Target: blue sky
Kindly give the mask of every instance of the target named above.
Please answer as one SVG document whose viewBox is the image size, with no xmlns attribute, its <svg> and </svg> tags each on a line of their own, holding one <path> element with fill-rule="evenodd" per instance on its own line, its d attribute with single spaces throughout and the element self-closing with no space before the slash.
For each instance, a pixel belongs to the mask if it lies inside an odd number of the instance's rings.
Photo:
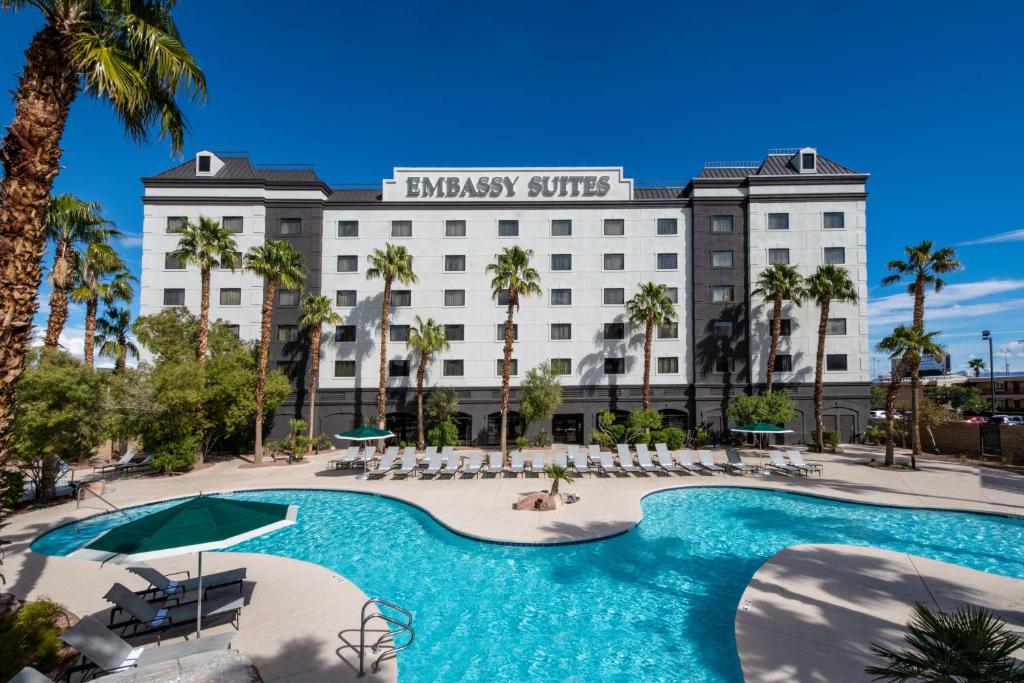
<svg viewBox="0 0 1024 683">
<path fill-rule="evenodd" d="M 967 269 L 949 277 L 946 291 L 930 299 L 929 328 L 941 330 L 958 368 L 984 351 L 979 330 L 990 328 L 1013 369 L 1024 368 L 1024 330 L 1024 223 L 1019 210 L 1019 166 L 1024 154 L 1019 115 L 1024 108 L 1019 45 L 1024 3 L 913 3 L 777 3 L 613 2 L 427 3 L 399 1 L 387 3 L 182 2 L 175 12 L 183 37 L 207 74 L 210 96 L 205 106 L 186 106 L 193 129 L 186 149 L 245 150 L 259 163 L 310 162 L 328 183 L 377 183 L 401 165 L 624 165 L 627 175 L 641 181 L 682 181 L 700 172 L 703 161 L 760 159 L 768 148 L 814 145 L 822 154 L 869 174 L 868 231 L 872 342 L 908 316 L 909 301 L 899 288 L 878 288 L 886 264 L 904 245 L 924 239 L 957 246 Z M 141 177 L 176 164 L 166 143 L 133 144 L 105 105 L 83 98 L 75 103 L 64 140 L 64 167 L 55 187 L 99 202 L 128 236 L 121 248 L 136 272 L 140 257 Z M 0 92 L 14 90 L 24 48 L 42 21 L 34 9 L 0 17 Z M 70 348 L 80 344 L 82 311 L 75 309 L 66 338 Z M 14 109 L 8 97 L 0 111 L 5 126 Z"/>
</svg>

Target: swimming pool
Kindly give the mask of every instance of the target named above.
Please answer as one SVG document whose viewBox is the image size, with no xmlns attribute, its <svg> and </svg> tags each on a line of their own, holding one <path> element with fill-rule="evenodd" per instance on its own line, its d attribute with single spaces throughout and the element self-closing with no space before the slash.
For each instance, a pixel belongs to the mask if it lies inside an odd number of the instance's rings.
<svg viewBox="0 0 1024 683">
<path fill-rule="evenodd" d="M 739 597 L 757 568 L 778 550 L 800 543 L 849 543 L 906 552 L 1024 579 L 1024 520 L 976 514 L 867 506 L 780 492 L 734 488 L 686 488 L 660 492 L 643 499 L 644 522 L 625 534 L 595 542 L 548 547 L 500 545 L 475 541 L 450 532 L 421 510 L 391 499 L 348 492 L 309 490 L 264 490 L 229 494 L 234 498 L 298 504 L 297 524 L 236 546 L 233 550 L 274 554 L 315 562 L 347 577 L 368 594 L 391 600 L 415 613 L 416 644 L 398 657 L 400 681 L 608 681 L 613 680 L 742 681 L 732 625 Z M 56 529 L 33 542 L 34 551 L 58 555 L 68 554 L 100 531 L 124 521 L 123 515 L 103 515 L 79 524 Z M 170 503 L 133 509 L 131 515 L 151 512 Z"/>
</svg>

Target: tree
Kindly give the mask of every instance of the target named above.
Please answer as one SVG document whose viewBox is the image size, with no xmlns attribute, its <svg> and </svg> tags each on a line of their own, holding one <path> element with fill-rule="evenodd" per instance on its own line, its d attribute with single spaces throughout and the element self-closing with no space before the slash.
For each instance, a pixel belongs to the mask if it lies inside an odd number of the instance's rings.
<svg viewBox="0 0 1024 683">
<path fill-rule="evenodd" d="M 786 300 L 799 307 L 806 296 L 803 278 L 793 266 L 782 263 L 775 263 L 761 272 L 751 295 L 763 297 L 765 304 L 772 304 L 773 312 L 766 380 L 766 393 L 771 394 L 773 387 L 774 367 L 778 349 L 778 344 L 781 334 L 782 308 Z"/>
<path fill-rule="evenodd" d="M 923 355 L 939 356 L 944 353 L 943 349 L 935 340 L 938 332 L 925 332 L 900 324 L 891 334 L 880 341 L 875 349 L 879 352 L 886 353 L 892 361 L 898 359 L 898 364 L 891 377 L 886 398 L 886 427 L 887 433 L 886 444 L 885 465 L 890 466 L 894 463 L 893 414 L 898 390 L 904 377 L 915 362 L 919 362 Z M 912 453 L 912 468 L 916 468 L 916 456 Z"/>
<path fill-rule="evenodd" d="M 200 216 L 198 223 L 186 222 L 182 229 L 177 248 L 172 254 L 186 265 L 195 265 L 200 269 L 201 295 L 199 316 L 198 343 L 196 354 L 200 367 L 204 366 L 206 361 L 209 320 L 210 287 L 211 271 L 215 268 L 228 268 L 233 271 L 240 265 L 236 242 L 232 235 L 216 221 L 210 218 Z"/>
<path fill-rule="evenodd" d="M 946 285 L 940 275 L 960 270 L 963 266 L 956 258 L 956 251 L 950 247 L 934 250 L 932 241 L 925 240 L 917 245 L 905 247 L 905 260 L 892 260 L 886 265 L 891 274 L 882 280 L 882 285 L 887 286 L 905 280 L 909 281 L 907 291 L 914 300 L 912 325 L 919 333 L 924 331 L 925 302 L 926 292 L 930 286 L 937 294 Z M 911 390 L 912 400 L 915 406 L 920 397 L 920 356 L 916 361 L 911 360 L 907 369 L 911 378 Z M 914 456 L 921 454 L 920 433 L 920 422 L 918 411 L 914 410 L 912 416 L 912 448 Z"/>
<path fill-rule="evenodd" d="M 486 272 L 492 276 L 491 285 L 492 297 L 500 303 L 503 297 L 507 299 L 502 374 L 500 448 L 503 454 L 507 454 L 507 430 L 510 395 L 510 385 L 511 365 L 514 336 L 514 313 L 519 310 L 521 298 L 541 294 L 540 274 L 530 263 L 533 251 L 515 246 L 504 248 L 486 268 Z"/>
<path fill-rule="evenodd" d="M 107 243 L 111 237 L 122 234 L 101 216 L 99 204 L 82 200 L 70 194 L 64 194 L 51 199 L 46 222 L 46 238 L 56 246 L 49 279 L 52 289 L 50 297 L 50 309 L 44 343 L 47 348 L 55 349 L 67 320 L 70 293 L 79 256 L 78 247 L 96 243 Z"/>
<path fill-rule="evenodd" d="M 0 0 L 0 9 L 18 11 L 31 4 L 42 13 L 45 22 L 25 51 L 25 62 L 14 97 L 16 110 L 0 149 L 3 171 L 0 186 L 0 441 L 0 459 L 6 455 L 13 410 L 14 386 L 23 371 L 41 275 L 40 261 L 45 248 L 45 230 L 48 202 L 61 159 L 61 140 L 72 103 L 80 91 L 106 101 L 121 120 L 130 136 L 144 141 L 150 128 L 158 126 L 161 138 L 168 138 L 175 153 L 182 151 L 187 123 L 176 99 L 179 93 L 190 100 L 202 100 L 207 92 L 204 75 L 184 45 L 172 18 L 173 0 L 151 0 L 147 2 L 101 2 L 97 0 Z"/>
<path fill-rule="evenodd" d="M 254 462 L 258 465 L 262 463 L 263 449 L 263 428 L 265 395 L 273 303 L 278 287 L 296 290 L 301 288 L 304 277 L 305 264 L 301 255 L 289 244 L 283 241 L 269 240 L 263 244 L 251 247 L 245 256 L 245 265 L 248 270 L 264 278 L 264 299 L 261 312 L 261 335 L 258 352 L 257 375 L 255 390 L 255 441 Z"/>
<path fill-rule="evenodd" d="M 1001 620 L 986 609 L 975 606 L 958 607 L 953 613 L 934 612 L 918 601 L 907 627 L 906 641 L 909 648 L 893 649 L 874 644 L 870 646 L 872 651 L 888 663 L 884 666 L 868 666 L 864 670 L 876 680 L 896 682 L 919 681 L 968 681 L 980 683 L 1024 683 L 1024 665 L 1014 655 L 1024 644 L 1024 638 L 1016 634 Z"/>
<path fill-rule="evenodd" d="M 412 255 L 401 244 L 384 244 L 384 250 L 374 249 L 370 256 L 370 267 L 366 269 L 366 280 L 375 280 L 379 278 L 384 281 L 384 296 L 380 304 L 380 378 L 377 384 L 377 426 L 383 430 L 387 419 L 388 379 L 388 317 L 391 307 L 391 286 L 397 281 L 406 286 L 418 281 L 412 267 Z"/>
<path fill-rule="evenodd" d="M 924 397 L 957 412 L 969 414 L 979 414 L 984 412 L 990 407 L 982 396 L 978 388 L 964 385 L 941 385 L 924 387 Z"/>
<path fill-rule="evenodd" d="M 825 349 L 828 319 L 832 302 L 856 303 L 858 299 L 857 286 L 851 279 L 846 269 L 836 265 L 828 264 L 817 267 L 815 273 L 806 280 L 806 292 L 808 297 L 816 302 L 820 310 L 815 372 L 814 404 L 817 448 L 819 453 L 824 451 L 824 430 L 822 417 L 823 397 L 823 380 Z"/>
<path fill-rule="evenodd" d="M 426 412 L 432 422 L 452 422 L 456 413 L 458 413 L 460 406 L 454 390 L 450 388 L 436 388 L 430 392 L 429 402 L 426 408 Z"/>
<path fill-rule="evenodd" d="M 740 394 L 735 396 L 730 400 L 726 410 L 726 415 L 739 425 L 751 424 L 759 422 L 777 425 L 784 425 L 796 417 L 797 413 L 787 392 L 783 391 L 777 393 L 756 395 Z"/>
<path fill-rule="evenodd" d="M 564 481 L 568 486 L 575 482 L 568 469 L 563 466 L 555 464 L 547 464 L 544 468 L 544 473 L 551 479 L 551 486 L 550 495 L 555 496 L 559 494 L 559 482 Z"/>
<path fill-rule="evenodd" d="M 558 375 L 553 372 L 549 362 L 543 362 L 536 367 L 529 370 L 521 384 L 519 398 L 519 413 L 528 425 L 534 422 L 550 420 L 562 401 L 562 389 Z"/>
<path fill-rule="evenodd" d="M 933 429 L 954 419 L 952 412 L 944 405 L 940 404 L 925 397 L 919 401 L 918 408 L 921 415 L 921 423 L 930 436 L 934 452 L 939 452 Z"/>
<path fill-rule="evenodd" d="M 666 285 L 649 282 L 640 285 L 639 290 L 626 304 L 629 321 L 632 325 L 645 328 L 644 363 L 642 404 L 644 411 L 650 407 L 650 375 L 655 327 L 674 321 L 677 316 L 675 307 L 668 293 L 668 289 Z"/>
<path fill-rule="evenodd" d="M 115 360 L 115 372 L 120 373 L 124 371 L 127 357 L 139 358 L 139 351 L 135 344 L 129 337 L 131 326 L 130 311 L 122 308 L 108 308 L 103 316 L 96 321 L 96 328 L 95 343 L 99 348 L 99 355 Z"/>
<path fill-rule="evenodd" d="M 974 371 L 975 378 L 980 377 L 980 372 L 986 368 L 986 364 L 984 360 L 980 358 L 973 358 L 968 362 L 968 366 Z"/>
<path fill-rule="evenodd" d="M 93 243 L 86 248 L 79 262 L 75 286 L 71 296 L 74 301 L 86 304 L 84 351 L 84 359 L 87 367 L 92 368 L 94 364 L 95 327 L 98 308 L 100 303 L 110 306 L 119 301 L 130 302 L 133 297 L 133 283 L 138 281 L 127 269 L 125 263 L 109 244 Z"/>
<path fill-rule="evenodd" d="M 315 402 L 317 389 L 319 381 L 319 368 L 321 353 L 321 338 L 324 325 L 336 325 L 342 323 L 343 317 L 333 310 L 333 303 L 329 297 L 322 295 L 309 295 L 300 302 L 300 307 L 304 315 L 300 318 L 299 323 L 302 327 L 311 330 L 310 348 L 311 366 L 309 381 L 309 409 L 308 436 L 311 441 L 314 437 L 315 413 Z"/>
<path fill-rule="evenodd" d="M 886 398 L 886 390 L 877 384 L 871 384 L 870 409 L 873 410 L 880 410 L 884 409 Z"/>
<path fill-rule="evenodd" d="M 425 448 L 424 415 L 424 391 L 423 386 L 426 372 L 428 365 L 435 354 L 448 350 L 450 345 L 446 337 L 444 326 L 429 318 L 425 322 L 417 315 L 408 337 L 408 346 L 419 354 L 419 362 L 416 378 L 417 408 L 417 448 L 421 450 Z"/>
</svg>

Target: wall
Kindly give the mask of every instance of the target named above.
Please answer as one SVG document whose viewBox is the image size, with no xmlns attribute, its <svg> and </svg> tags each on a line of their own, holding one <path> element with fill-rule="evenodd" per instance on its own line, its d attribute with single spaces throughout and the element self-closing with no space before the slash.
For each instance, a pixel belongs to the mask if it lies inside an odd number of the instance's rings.
<svg viewBox="0 0 1024 683">
<path fill-rule="evenodd" d="M 958 455 L 979 456 L 981 452 L 981 446 L 980 425 L 960 422 L 950 422 L 935 427 L 933 431 L 939 452 L 945 455 Z M 931 438 L 926 429 L 922 428 L 922 445 L 926 451 L 934 452 Z"/>
</svg>

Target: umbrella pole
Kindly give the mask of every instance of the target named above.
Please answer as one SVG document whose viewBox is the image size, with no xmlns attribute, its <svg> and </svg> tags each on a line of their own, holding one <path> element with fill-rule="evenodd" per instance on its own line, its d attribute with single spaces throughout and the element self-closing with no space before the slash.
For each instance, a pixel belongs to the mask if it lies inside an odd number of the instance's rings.
<svg viewBox="0 0 1024 683">
<path fill-rule="evenodd" d="M 198 554 L 198 583 L 197 588 L 198 592 L 197 599 L 197 617 L 196 636 L 198 640 L 201 636 L 202 599 L 203 595 L 202 578 L 203 574 L 202 565 L 203 553 L 201 550 Z"/>
</svg>

